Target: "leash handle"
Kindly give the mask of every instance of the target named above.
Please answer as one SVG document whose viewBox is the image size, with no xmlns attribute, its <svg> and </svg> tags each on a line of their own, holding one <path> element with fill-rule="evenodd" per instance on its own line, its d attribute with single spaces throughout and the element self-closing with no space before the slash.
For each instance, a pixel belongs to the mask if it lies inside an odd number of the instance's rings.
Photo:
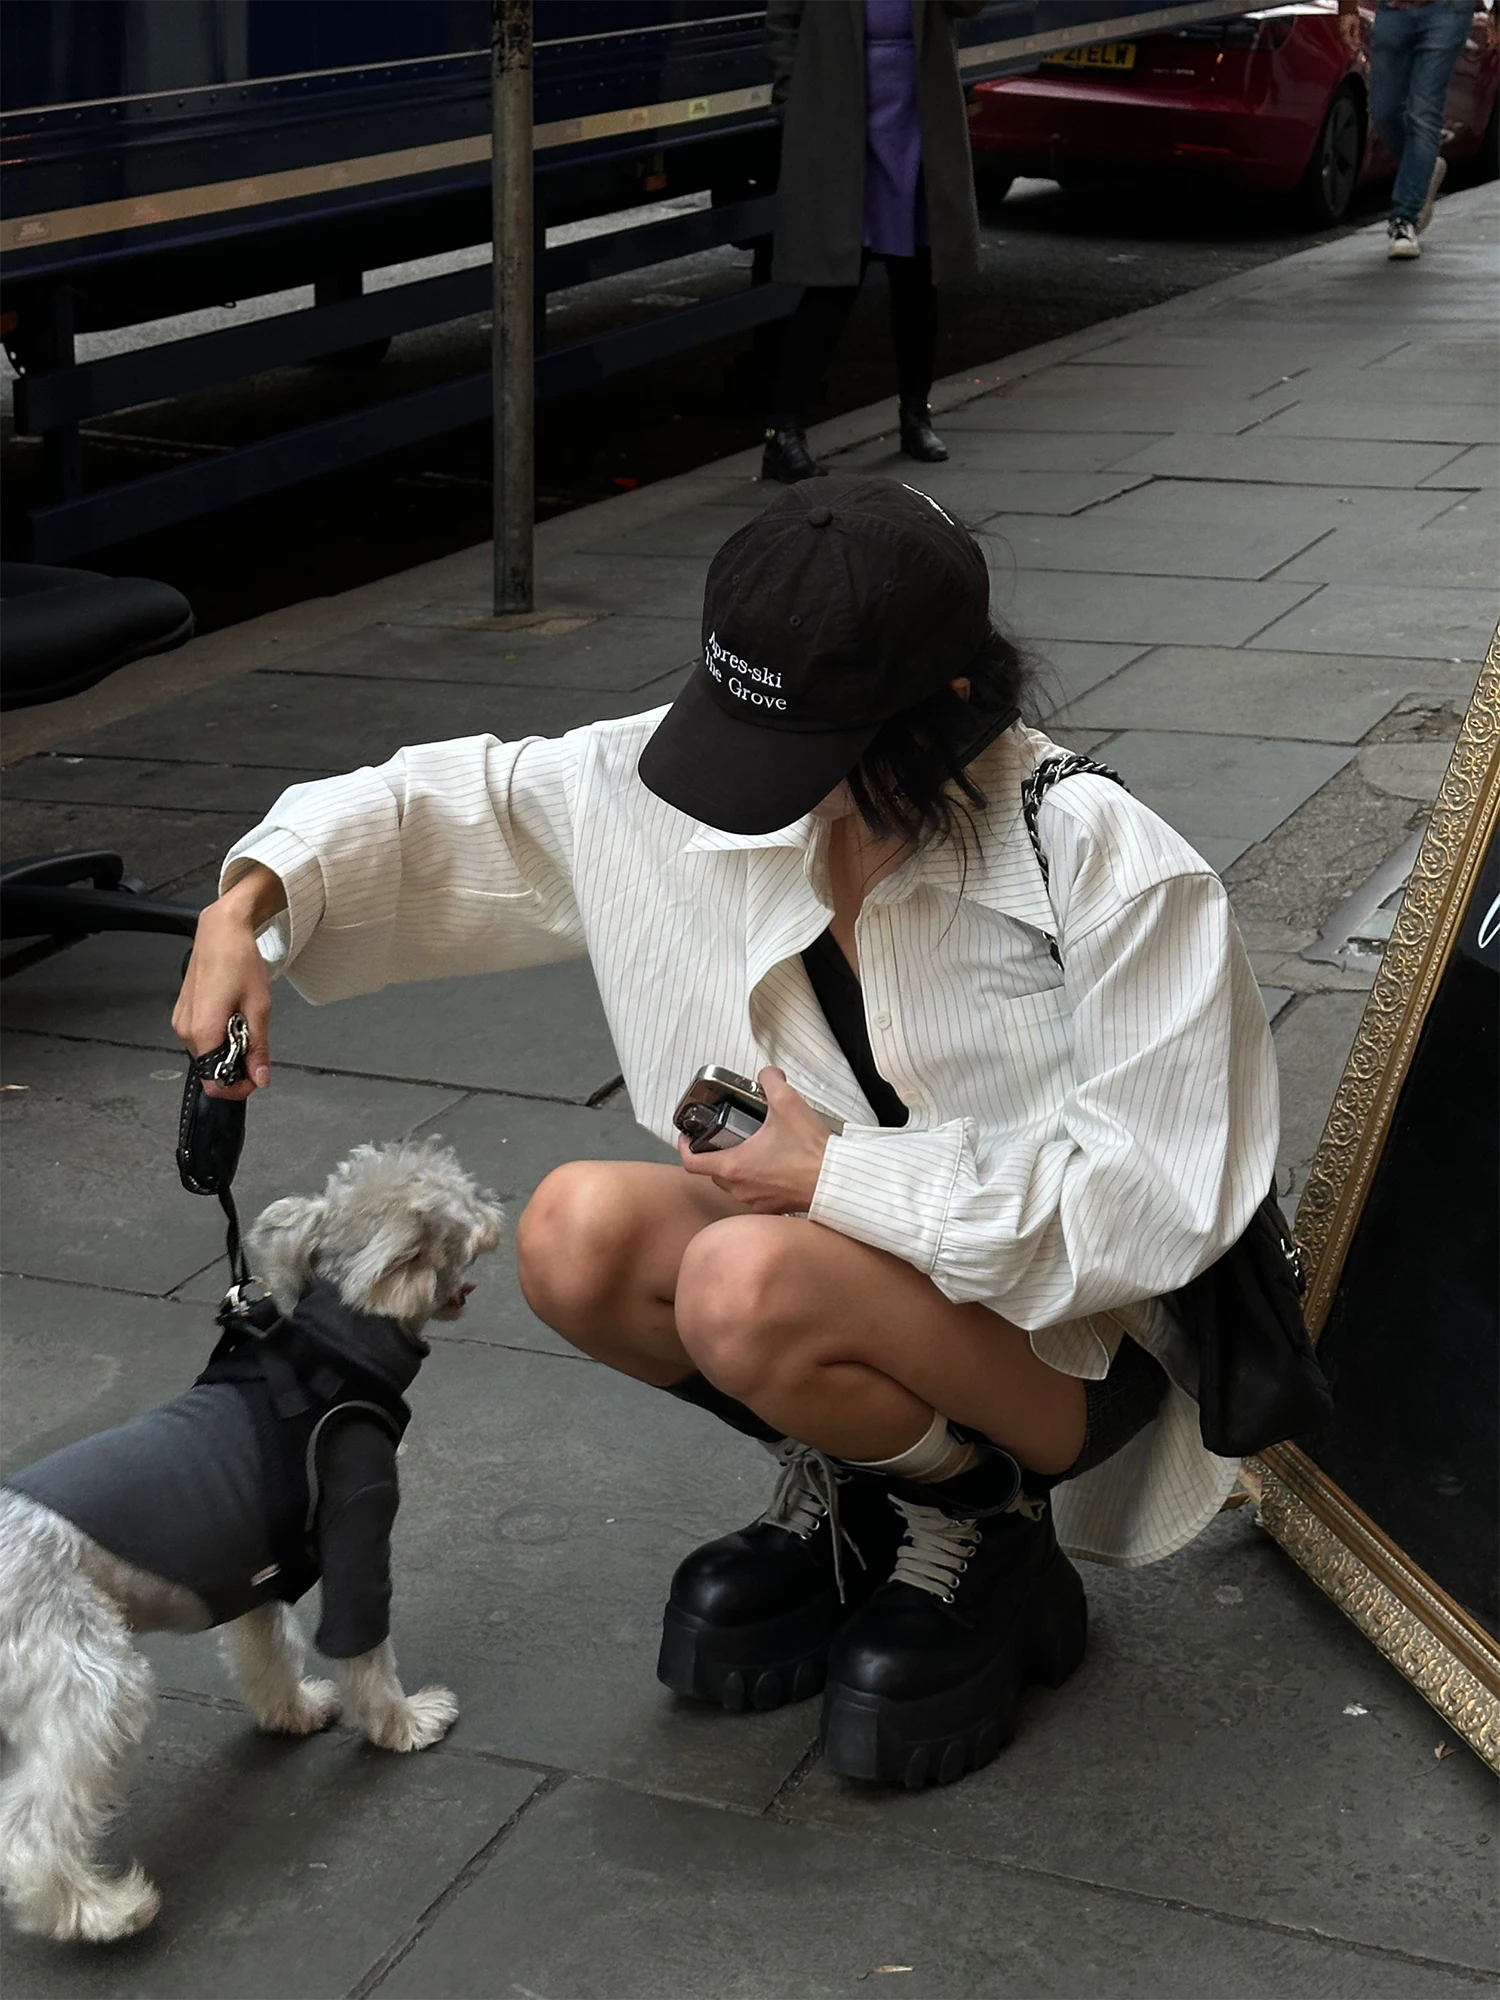
<svg viewBox="0 0 1500 2000">
<path fill-rule="evenodd" d="M 245 1102 L 207 1096 L 203 1086 L 207 1080 L 227 1088 L 244 1080 L 249 1042 L 248 1023 L 238 1012 L 228 1021 L 225 1042 L 218 1048 L 192 1059 L 186 1076 L 177 1139 L 177 1165 L 182 1184 L 190 1193 L 217 1197 L 226 1219 L 228 1260 L 235 1283 L 246 1283 L 250 1275 L 242 1247 L 239 1221 L 231 1189 L 243 1146 L 245 1127 Z"/>
</svg>

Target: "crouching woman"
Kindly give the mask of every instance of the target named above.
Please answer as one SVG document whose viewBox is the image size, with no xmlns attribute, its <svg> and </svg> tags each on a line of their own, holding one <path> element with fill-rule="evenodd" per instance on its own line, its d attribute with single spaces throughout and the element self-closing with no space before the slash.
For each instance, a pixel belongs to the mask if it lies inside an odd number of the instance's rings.
<svg viewBox="0 0 1500 2000">
<path fill-rule="evenodd" d="M 254 1083 L 267 1080 L 268 963 L 318 1002 L 386 984 L 590 957 L 637 1118 L 664 1141 L 687 1082 L 710 1061 L 761 1079 L 770 1105 L 762 1130 L 728 1153 L 679 1152 L 680 1165 L 580 1161 L 548 1175 L 518 1225 L 521 1283 L 534 1312 L 585 1353 L 764 1442 L 774 1459 L 774 1493 L 758 1520 L 688 1555 L 671 1583 L 658 1672 L 670 1688 L 742 1709 L 823 1694 L 825 1754 L 840 1773 L 915 1785 L 948 1780 L 995 1755 L 1026 1679 L 1061 1683 L 1081 1658 L 1087 1613 L 1072 1555 L 1133 1566 L 1171 1555 L 1207 1525 L 1235 1477 L 1198 1439 L 1194 1359 L 1169 1296 L 1237 1240 L 1271 1182 L 1278 1134 L 1275 1066 L 1265 1014 L 1221 884 L 1200 856 L 1118 784 L 1017 720 L 1018 657 L 990 623 L 986 564 L 968 532 L 922 495 L 887 480 L 832 479 L 791 489 L 725 545 L 708 572 L 702 661 L 670 709 L 511 744 L 487 737 L 404 750 L 382 768 L 293 788 L 229 857 L 220 900 L 205 914 L 175 1019 L 189 1049 L 215 1046 L 234 1007 L 252 1021 Z"/>
</svg>

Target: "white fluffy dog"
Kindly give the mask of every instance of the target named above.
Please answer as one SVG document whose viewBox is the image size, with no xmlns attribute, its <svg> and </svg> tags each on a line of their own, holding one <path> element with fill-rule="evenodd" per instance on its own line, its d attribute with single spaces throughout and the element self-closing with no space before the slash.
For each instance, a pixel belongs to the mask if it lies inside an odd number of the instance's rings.
<svg viewBox="0 0 1500 2000">
<path fill-rule="evenodd" d="M 442 1686 L 404 1693 L 388 1635 L 389 1532 L 395 1511 L 395 1442 L 407 1417 L 402 1393 L 428 1350 L 419 1333 L 427 1319 L 456 1317 L 469 1291 L 464 1273 L 500 1241 L 503 1213 L 436 1141 L 358 1148 L 317 1197 L 281 1199 L 261 1214 L 247 1239 L 252 1261 L 285 1318 L 269 1344 L 245 1327 L 214 1354 L 234 1353 L 215 1379 L 125 1425 L 38 1462 L 0 1488 L 0 1730 L 8 1768 L 0 1789 L 0 1887 L 19 1927 L 58 1939 L 113 1940 L 144 1928 L 156 1914 L 160 1896 L 137 1864 L 116 1880 L 100 1873 L 92 1850 L 149 1718 L 153 1680 L 131 1632 L 221 1630 L 221 1647 L 251 1716 L 262 1731 L 305 1736 L 343 1715 L 373 1744 L 396 1751 L 422 1750 L 440 1739 L 458 1715 L 453 1695 Z M 290 1604 L 322 1570 L 322 1648 L 340 1660 L 342 1685 L 300 1677 L 305 1647 Z M 123 1554 L 170 1543 L 172 1559 L 150 1567 Z M 256 1360 L 279 1337 L 291 1364 Z M 181 1578 L 213 1576 L 207 1597 Z M 287 1465 L 301 1483 L 290 1506 Z M 41 1500 L 67 1494 L 66 1512 Z"/>
</svg>

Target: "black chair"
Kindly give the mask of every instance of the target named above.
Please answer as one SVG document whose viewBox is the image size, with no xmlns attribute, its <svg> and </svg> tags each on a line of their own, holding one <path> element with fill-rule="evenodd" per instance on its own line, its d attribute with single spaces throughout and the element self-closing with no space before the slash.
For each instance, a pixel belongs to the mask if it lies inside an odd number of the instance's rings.
<svg viewBox="0 0 1500 2000">
<path fill-rule="evenodd" d="M 145 579 L 113 578 L 82 570 L 0 563 L 0 709 L 9 710 L 59 700 L 87 689 L 130 662 L 179 647 L 192 636 L 195 621 L 188 601 L 171 586 Z M 126 876 L 124 859 L 108 850 L 93 850 L 17 859 L 0 866 L 0 938 L 74 938 L 108 930 L 146 931 L 193 937 L 198 913 L 193 907 L 150 898 L 139 881 Z"/>
</svg>

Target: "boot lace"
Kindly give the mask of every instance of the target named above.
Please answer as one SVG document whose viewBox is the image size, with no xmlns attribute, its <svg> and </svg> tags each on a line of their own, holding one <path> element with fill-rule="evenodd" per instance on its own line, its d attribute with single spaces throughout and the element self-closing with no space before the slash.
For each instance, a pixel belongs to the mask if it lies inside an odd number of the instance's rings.
<svg viewBox="0 0 1500 2000">
<path fill-rule="evenodd" d="M 863 1568 L 864 1559 L 858 1545 L 839 1520 L 838 1489 L 841 1477 L 825 1454 L 789 1439 L 768 1448 L 781 1467 L 771 1502 L 759 1520 L 807 1541 L 825 1516 L 829 1522 L 834 1579 L 841 1603 L 846 1601 L 843 1570 L 842 1549 L 846 1544 Z"/>
<path fill-rule="evenodd" d="M 960 1578 L 979 1547 L 982 1531 L 976 1519 L 952 1518 L 941 1510 L 911 1503 L 892 1496 L 892 1503 L 906 1522 L 906 1534 L 897 1556 L 890 1581 L 907 1583 L 952 1604 Z M 1038 1522 L 1046 1511 L 1046 1501 L 1022 1493 L 1003 1511 L 1018 1514 Z"/>
<path fill-rule="evenodd" d="M 974 1520 L 954 1519 L 938 1509 L 920 1506 L 893 1497 L 892 1503 L 906 1522 L 906 1534 L 896 1558 L 890 1582 L 904 1582 L 952 1604 L 959 1580 L 979 1545 L 980 1532 Z"/>
</svg>

